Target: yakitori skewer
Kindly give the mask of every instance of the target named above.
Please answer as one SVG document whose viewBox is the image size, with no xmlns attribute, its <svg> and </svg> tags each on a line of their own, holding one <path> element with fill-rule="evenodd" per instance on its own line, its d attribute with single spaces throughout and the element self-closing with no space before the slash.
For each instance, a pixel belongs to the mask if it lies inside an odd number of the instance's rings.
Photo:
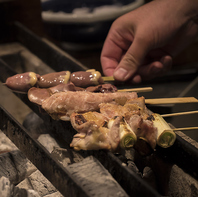
<svg viewBox="0 0 198 197">
<path fill-rule="evenodd" d="M 182 112 L 175 113 L 165 114 L 160 115 L 163 117 L 167 117 L 178 116 L 183 115 L 194 114 L 198 113 L 198 109 L 197 111 L 194 111 Z"/>
<path fill-rule="evenodd" d="M 103 81 L 107 82 L 112 81 L 114 81 L 114 77 L 112 76 L 104 76 L 102 77 Z"/>
<path fill-rule="evenodd" d="M 193 130 L 197 130 L 198 128 L 198 127 L 185 127 L 183 128 L 175 128 L 171 130 L 176 131 L 182 131 Z"/>
<path fill-rule="evenodd" d="M 46 88 L 48 88 L 56 86 L 60 84 L 67 84 L 71 81 L 75 86 L 83 88 L 87 88 L 87 87 L 99 85 L 103 84 L 108 81 L 106 77 L 104 81 L 101 76 L 100 72 L 93 70 L 95 69 L 89 69 L 91 70 L 84 71 L 80 71 L 71 73 L 70 71 L 65 71 L 50 73 L 40 76 L 40 75 L 33 72 L 29 72 L 17 74 L 13 76 L 7 78 L 6 82 L 3 84 L 5 85 L 13 91 L 21 93 L 27 93 L 28 90 L 33 87 Z M 121 91 L 129 92 L 133 91 L 140 92 L 145 92 L 152 91 L 152 87 L 148 87 L 146 88 L 138 88 L 128 89 L 118 90 Z"/>
<path fill-rule="evenodd" d="M 117 91 L 122 92 L 149 92 L 153 90 L 153 88 L 151 87 L 145 87 L 141 88 L 137 88 L 125 89 L 120 89 Z"/>
<path fill-rule="evenodd" d="M 145 103 L 148 104 L 170 104 L 185 103 L 194 103 L 198 102 L 198 100 L 194 97 L 178 97 L 174 98 L 165 98 L 149 99 L 145 99 Z"/>
</svg>

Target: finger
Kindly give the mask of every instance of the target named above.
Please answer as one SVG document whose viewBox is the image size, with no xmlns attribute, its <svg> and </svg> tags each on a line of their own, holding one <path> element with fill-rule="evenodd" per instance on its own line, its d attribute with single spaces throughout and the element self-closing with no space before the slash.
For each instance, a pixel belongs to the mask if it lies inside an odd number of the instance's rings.
<svg viewBox="0 0 198 197">
<path fill-rule="evenodd" d="M 115 32 L 113 33 L 110 31 L 104 43 L 100 58 L 103 71 L 104 75 L 111 76 L 113 76 L 114 71 L 116 67 L 117 67 L 123 56 L 123 55 L 129 47 L 131 43 L 132 42 L 126 39 L 125 39 Z"/>
<path fill-rule="evenodd" d="M 169 55 L 165 55 L 167 56 L 163 56 L 160 60 L 160 61 L 163 65 L 163 72 L 165 72 L 170 71 L 172 66 L 173 60 L 173 58 Z"/>
<path fill-rule="evenodd" d="M 142 77 L 141 76 L 137 74 L 138 75 L 135 75 L 132 79 L 132 83 L 136 84 L 141 83 L 142 79 Z"/>
<path fill-rule="evenodd" d="M 101 56 L 101 63 L 104 75 L 111 76 L 112 76 L 114 71 L 118 64 L 119 60 L 119 58 L 121 58 L 122 51 L 121 50 L 113 41 L 108 39 L 108 40 L 105 41 L 102 51 Z"/>
<path fill-rule="evenodd" d="M 150 44 L 144 39 L 137 39 L 135 38 L 133 42 L 129 48 L 125 55 L 115 70 L 114 74 L 114 78 L 117 80 L 121 81 L 125 81 L 132 77 L 135 74 L 139 67 L 142 63 L 146 55 L 150 48 Z"/>
<path fill-rule="evenodd" d="M 139 67 L 138 71 L 137 72 L 142 78 L 143 79 L 147 80 L 150 79 L 154 78 L 163 74 L 170 70 L 172 65 L 172 57 L 168 55 L 165 56 L 164 56 L 158 61 L 154 61 L 149 64 Z"/>
</svg>

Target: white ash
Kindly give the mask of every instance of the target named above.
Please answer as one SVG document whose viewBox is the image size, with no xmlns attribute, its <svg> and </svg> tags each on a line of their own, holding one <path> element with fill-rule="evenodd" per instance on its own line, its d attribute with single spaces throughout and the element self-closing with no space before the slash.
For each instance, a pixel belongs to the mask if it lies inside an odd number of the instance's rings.
<svg viewBox="0 0 198 197">
<path fill-rule="evenodd" d="M 130 161 L 127 161 L 128 168 L 130 169 L 138 175 L 141 176 L 143 175 L 141 173 L 133 161 L 129 160 Z"/>
<path fill-rule="evenodd" d="M 48 134 L 41 134 L 38 138 L 37 140 L 51 153 L 54 149 L 56 147 L 60 147 L 55 139 Z"/>
<path fill-rule="evenodd" d="M 57 196 L 62 197 L 62 196 L 57 190 L 43 175 L 39 170 L 38 170 L 33 173 L 27 178 L 19 184 L 18 183 L 17 187 L 22 188 L 35 190 L 40 196 L 53 195 L 57 194 Z"/>
<path fill-rule="evenodd" d="M 4 153 L 5 154 L 0 154 L 1 160 L 6 166 L 1 169 L 5 172 L 0 172 L 1 177 L 5 178 L 2 178 L 2 182 L 0 184 L 0 196 L 5 197 L 11 197 L 10 193 L 14 191 L 26 193 L 29 197 L 37 197 L 41 196 L 56 197 L 62 197 L 62 196 L 54 187 L 36 168 L 27 158 L 22 164 L 22 160 L 16 160 L 22 157 L 20 157 L 16 156 L 21 154 L 21 153 L 17 147 L 12 142 L 1 130 L 0 132 L 0 153 Z M 39 139 L 40 143 L 42 143 L 49 152 L 52 152 L 54 148 L 58 146 L 57 142 L 51 136 L 47 134 L 42 134 L 44 135 L 40 135 Z M 22 175 L 25 179 L 23 180 L 18 184 L 16 188 L 10 182 L 9 178 L 11 179 L 13 183 L 17 183 L 16 177 L 22 178 Z M 9 155 L 12 155 L 15 159 L 17 163 L 15 164 L 9 164 L 8 166 L 8 161 L 12 161 L 9 159 Z M 7 172 L 11 172 L 10 177 L 6 177 Z M 26 169 L 27 173 L 26 171 L 27 176 L 25 176 L 25 172 L 21 169 Z M 14 165 L 18 168 L 14 169 Z M 3 191 L 2 187 L 6 188 Z M 22 167 L 18 167 L 17 167 L 17 165 L 18 165 Z M 25 164 L 25 168 L 23 166 L 24 166 Z M 8 158 L 6 159 L 3 158 Z M 13 167 L 11 168 L 8 167 Z M 1 185 L 3 184 L 4 186 Z M 19 189 L 24 189 L 22 190 Z"/>
<path fill-rule="evenodd" d="M 1 177 L 0 180 L 0 196 L 3 197 L 20 197 L 18 196 L 25 197 L 40 197 L 40 196 L 36 191 L 32 190 L 28 190 L 21 188 L 23 189 L 14 186 L 14 185 L 10 183 L 9 179 L 5 177 Z"/>
<path fill-rule="evenodd" d="M 36 167 L 23 155 L 21 151 L 17 150 L 9 152 L 8 153 L 0 154 L 0 177 L 3 176 L 8 177 L 12 184 L 17 184 L 36 170 Z"/>
<path fill-rule="evenodd" d="M 79 154 L 75 152 L 70 149 L 58 148 L 57 147 L 55 148 L 54 149 L 51 154 L 65 167 L 69 165 L 70 164 L 79 162 L 83 160 L 84 158 Z"/>
<path fill-rule="evenodd" d="M 157 191 L 157 186 L 156 177 L 153 171 L 150 167 L 146 166 L 143 171 L 143 177 L 142 175 L 143 180 L 145 180 L 151 187 L 156 189 Z"/>
<path fill-rule="evenodd" d="M 198 184 L 197 180 L 193 178 L 193 177 L 186 173 L 180 168 L 176 165 L 173 165 L 171 172 L 169 184 L 169 197 L 183 197 L 185 196 L 194 197 L 198 196 Z"/>
<path fill-rule="evenodd" d="M 6 135 L 0 130 L 0 154 L 5 152 L 9 152 L 14 150 L 18 150 L 18 149 Z"/>
<path fill-rule="evenodd" d="M 50 194 L 44 196 L 46 197 L 63 197 L 63 195 L 59 192 L 58 191 L 57 192 Z"/>
<path fill-rule="evenodd" d="M 92 156 L 86 157 L 83 161 L 69 165 L 68 166 L 67 168 L 70 172 L 73 177 L 75 177 L 79 184 L 87 191 L 89 196 L 101 196 L 105 197 L 114 196 L 121 196 L 123 197 L 128 196 L 124 190 L 98 160 Z"/>
</svg>

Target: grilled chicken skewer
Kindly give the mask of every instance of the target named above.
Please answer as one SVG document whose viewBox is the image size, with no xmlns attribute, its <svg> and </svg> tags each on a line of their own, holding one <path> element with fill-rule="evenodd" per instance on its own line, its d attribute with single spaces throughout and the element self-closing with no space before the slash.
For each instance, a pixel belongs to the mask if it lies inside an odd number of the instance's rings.
<svg viewBox="0 0 198 197">
<path fill-rule="evenodd" d="M 127 149 L 135 147 L 138 152 L 141 148 L 141 155 L 149 152 L 136 145 L 144 140 L 148 147 L 153 150 L 156 145 L 156 138 L 157 130 L 153 127 L 153 123 L 149 118 L 150 116 L 145 105 L 143 96 L 139 98 L 129 99 L 123 104 L 115 103 L 103 103 L 99 104 L 99 112 L 94 112 L 96 111 L 83 113 L 82 112 L 78 113 L 73 112 L 70 117 L 73 128 L 78 132 L 74 137 L 71 146 L 77 150 L 84 149 L 82 150 L 97 149 L 103 149 L 105 143 L 106 149 L 116 152 L 120 149 Z M 88 118 L 88 113 L 90 118 Z M 95 118 L 92 117 L 95 116 Z"/>
<path fill-rule="evenodd" d="M 51 73 L 40 76 L 40 75 L 33 72 L 28 72 L 20 74 L 17 74 L 11 77 L 7 78 L 5 85 L 9 88 L 14 91 L 22 92 L 26 92 L 32 87 L 49 88 L 55 86 L 59 84 L 67 84 L 71 81 L 75 86 L 82 87 L 86 87 L 96 85 L 103 84 L 104 82 L 101 76 L 100 72 L 93 70 L 89 70 L 85 71 L 80 71 L 71 73 L 70 71 L 64 71 Z"/>
<path fill-rule="evenodd" d="M 85 71 L 81 71 L 70 73 L 70 71 L 64 71 L 51 73 L 40 76 L 40 75 L 33 72 L 28 72 L 20 74 L 17 74 L 11 77 L 7 78 L 6 82 L 3 84 L 5 85 L 12 90 L 19 93 L 26 93 L 29 89 L 33 87 L 42 88 L 47 88 L 54 87 L 60 84 L 67 84 L 71 82 L 77 87 L 86 88 L 90 86 L 95 86 L 100 84 L 104 84 L 104 80 L 101 76 L 100 72 L 96 71 L 93 69 Z M 144 87 L 146 88 L 142 88 L 122 89 L 117 91 L 122 91 L 126 92 L 130 91 L 143 92 L 148 92 L 154 90 L 150 87 Z"/>
<path fill-rule="evenodd" d="M 104 121 L 108 122 L 107 127 L 96 124 L 96 120 L 92 121 L 92 125 L 89 120 L 89 126 L 87 131 L 92 131 L 91 135 L 84 132 L 77 133 L 74 137 L 74 141 L 70 144 L 77 150 L 82 149 L 86 150 L 103 148 L 115 151 L 118 147 L 125 149 L 133 147 L 137 143 L 140 138 L 153 149 L 155 148 L 156 144 L 164 148 L 168 148 L 174 144 L 176 137 L 174 131 L 159 114 L 152 114 L 152 121 L 148 120 L 148 114 L 143 113 L 140 111 L 145 111 L 145 102 L 151 104 L 173 103 L 194 102 L 198 102 L 195 98 L 174 98 L 152 100 L 148 99 L 141 104 L 141 102 L 135 107 L 134 103 L 137 99 L 137 93 L 133 92 L 129 93 L 123 92 L 117 92 L 117 89 L 112 86 L 111 93 L 107 93 L 105 92 L 108 88 L 104 89 L 104 93 L 93 93 L 89 92 L 93 87 L 86 88 L 86 91 L 78 91 L 85 89 L 77 87 L 74 85 L 86 87 L 92 83 L 95 85 L 98 83 L 103 83 L 100 75 L 98 75 L 97 71 L 90 71 L 86 72 L 82 71 L 71 74 L 69 71 L 64 71 L 60 72 L 52 73 L 46 75 L 40 76 L 32 72 L 17 75 L 7 79 L 6 84 L 9 87 L 14 90 L 23 91 L 29 91 L 28 94 L 30 100 L 35 103 L 42 106 L 43 109 L 55 119 L 69 120 L 73 112 L 81 113 L 97 111 L 101 109 L 103 113 L 105 111 L 104 104 L 111 104 L 115 103 L 122 108 L 121 115 L 118 111 L 118 115 Z M 138 108 L 140 114 L 131 114 L 131 104 L 129 101 L 133 100 L 133 110 Z M 35 92 L 37 92 L 39 100 L 35 100 Z M 38 86 L 44 89 L 35 88 L 37 87 L 31 88 L 33 86 Z M 125 114 L 123 110 L 130 110 Z M 76 82 L 72 85 L 69 81 Z M 65 89 L 66 85 L 71 89 Z M 95 143 L 95 139 L 99 140 Z M 125 89 L 120 91 L 127 91 Z M 110 108 L 106 106 L 109 111 Z M 151 91 L 151 89 L 145 91 Z"/>
</svg>

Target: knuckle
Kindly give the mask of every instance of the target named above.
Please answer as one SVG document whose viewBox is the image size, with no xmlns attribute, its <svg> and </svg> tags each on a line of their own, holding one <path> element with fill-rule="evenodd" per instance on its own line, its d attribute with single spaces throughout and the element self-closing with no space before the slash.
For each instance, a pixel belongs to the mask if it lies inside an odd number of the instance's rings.
<svg viewBox="0 0 198 197">
<path fill-rule="evenodd" d="M 140 62 L 138 62 L 138 61 L 134 56 L 133 54 L 129 53 L 127 53 L 124 58 L 123 60 L 123 64 L 127 67 L 128 67 L 133 70 L 136 70 L 137 68 L 140 64 Z"/>
</svg>

